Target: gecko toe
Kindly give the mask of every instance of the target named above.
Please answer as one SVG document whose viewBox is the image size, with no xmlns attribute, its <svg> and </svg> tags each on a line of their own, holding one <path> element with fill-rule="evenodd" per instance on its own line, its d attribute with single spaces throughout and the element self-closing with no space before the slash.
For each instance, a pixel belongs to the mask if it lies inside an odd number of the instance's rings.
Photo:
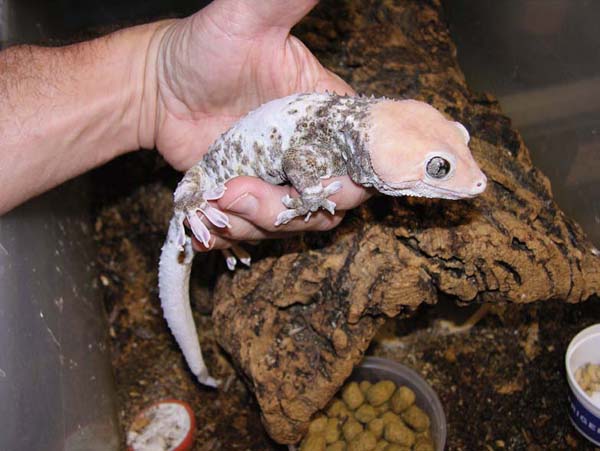
<svg viewBox="0 0 600 451">
<path fill-rule="evenodd" d="M 291 209 L 287 209 L 289 210 L 285 210 L 278 215 L 275 224 L 275 226 L 277 226 L 289 223 L 290 221 L 301 214 L 297 210 Z"/>
<path fill-rule="evenodd" d="M 203 198 L 206 200 L 217 200 L 221 198 L 222 198 L 226 190 L 226 187 L 227 186 L 223 185 L 207 191 L 203 193 Z"/>
<path fill-rule="evenodd" d="M 208 205 L 203 206 L 200 210 L 205 217 L 215 226 L 221 228 L 230 227 L 229 217 L 218 209 L 207 204 Z"/>
<path fill-rule="evenodd" d="M 326 187 L 324 189 L 324 194 L 326 197 L 328 196 L 336 193 L 342 189 L 343 185 L 340 181 L 334 181 Z"/>
<path fill-rule="evenodd" d="M 186 215 L 188 222 L 193 233 L 197 240 L 201 242 L 204 246 L 208 248 L 209 246 L 211 234 L 206 225 L 202 222 L 197 213 L 195 211 L 189 212 Z"/>
<path fill-rule="evenodd" d="M 178 248 L 181 250 L 183 249 L 186 243 L 187 236 L 185 232 L 185 228 L 184 224 L 185 218 L 185 214 L 180 212 L 176 212 L 172 220 L 176 222 L 176 227 L 175 242 Z"/>
<path fill-rule="evenodd" d="M 331 215 L 334 215 L 335 213 L 336 203 L 327 199 L 324 199 L 321 205 L 322 207 L 323 208 L 328 211 Z"/>
<path fill-rule="evenodd" d="M 233 244 L 231 248 L 231 251 L 240 263 L 244 264 L 245 266 L 249 267 L 251 263 L 251 257 L 249 253 L 243 248 L 239 245 L 237 244 Z"/>
<path fill-rule="evenodd" d="M 227 267 L 230 271 L 234 271 L 236 267 L 237 263 L 237 259 L 235 255 L 228 249 L 223 249 L 222 252 L 226 262 Z"/>
<path fill-rule="evenodd" d="M 298 208 L 301 204 L 301 199 L 299 198 L 292 198 L 291 196 L 287 195 L 281 199 L 281 200 L 284 206 L 285 206 L 289 209 L 294 209 Z"/>
</svg>

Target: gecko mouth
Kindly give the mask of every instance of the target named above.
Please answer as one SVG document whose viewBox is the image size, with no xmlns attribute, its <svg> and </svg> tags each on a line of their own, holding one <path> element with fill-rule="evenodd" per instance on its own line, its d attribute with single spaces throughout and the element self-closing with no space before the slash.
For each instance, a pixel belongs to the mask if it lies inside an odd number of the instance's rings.
<svg viewBox="0 0 600 451">
<path fill-rule="evenodd" d="M 436 192 L 440 192 L 444 194 L 443 198 L 454 199 L 472 198 L 476 197 L 476 194 L 461 192 L 456 191 L 443 188 L 429 184 L 425 182 L 419 182 L 423 185 L 432 190 Z"/>
<path fill-rule="evenodd" d="M 384 187 L 379 190 L 385 194 L 399 196 L 405 195 L 432 198 L 441 198 L 445 199 L 456 200 L 475 197 L 475 194 L 460 192 L 432 185 L 421 180 L 414 180 L 416 181 L 405 182 L 396 184 L 392 183 L 384 183 Z"/>
</svg>

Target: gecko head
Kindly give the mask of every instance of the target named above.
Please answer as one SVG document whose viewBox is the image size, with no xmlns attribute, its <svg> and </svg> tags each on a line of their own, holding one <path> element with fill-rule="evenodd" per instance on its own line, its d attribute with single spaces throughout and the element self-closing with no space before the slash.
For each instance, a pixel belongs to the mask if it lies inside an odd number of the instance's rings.
<svg viewBox="0 0 600 451">
<path fill-rule="evenodd" d="M 377 182 L 375 188 L 387 195 L 408 195 L 452 199 L 471 198 L 485 191 L 487 180 L 468 148 L 469 133 L 462 124 L 447 120 L 438 110 L 423 102 L 412 100 L 395 101 L 386 100 L 373 105 L 370 111 L 371 126 L 368 145 L 372 168 L 376 176 Z"/>
</svg>

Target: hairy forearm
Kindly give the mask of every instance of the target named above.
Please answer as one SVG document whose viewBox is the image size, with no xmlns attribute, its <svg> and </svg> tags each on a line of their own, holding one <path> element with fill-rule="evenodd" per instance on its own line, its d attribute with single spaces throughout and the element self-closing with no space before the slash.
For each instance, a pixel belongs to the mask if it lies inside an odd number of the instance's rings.
<svg viewBox="0 0 600 451">
<path fill-rule="evenodd" d="M 156 105 L 155 54 L 166 23 L 158 23 L 126 29 L 92 41 L 59 48 L 21 46 L 8 49 L 0 53 L 0 214 L 23 201 L 64 181 L 130 150 L 152 146 Z"/>
</svg>

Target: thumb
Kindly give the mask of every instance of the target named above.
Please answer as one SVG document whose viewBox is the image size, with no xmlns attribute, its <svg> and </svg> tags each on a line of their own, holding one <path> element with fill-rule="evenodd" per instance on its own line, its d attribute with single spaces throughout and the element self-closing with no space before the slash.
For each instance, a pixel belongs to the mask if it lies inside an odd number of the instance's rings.
<svg viewBox="0 0 600 451">
<path fill-rule="evenodd" d="M 258 2 L 254 1 L 246 2 L 250 4 L 258 20 L 266 27 L 280 27 L 288 31 L 302 19 L 318 2 L 318 0 L 263 0 Z"/>
<path fill-rule="evenodd" d="M 319 0 L 215 0 L 204 11 L 211 14 L 214 21 L 220 22 L 218 25 L 233 35 L 242 36 L 255 36 L 261 34 L 270 29 L 279 29 L 287 34 L 292 27 L 298 22 L 317 4 Z"/>
</svg>

